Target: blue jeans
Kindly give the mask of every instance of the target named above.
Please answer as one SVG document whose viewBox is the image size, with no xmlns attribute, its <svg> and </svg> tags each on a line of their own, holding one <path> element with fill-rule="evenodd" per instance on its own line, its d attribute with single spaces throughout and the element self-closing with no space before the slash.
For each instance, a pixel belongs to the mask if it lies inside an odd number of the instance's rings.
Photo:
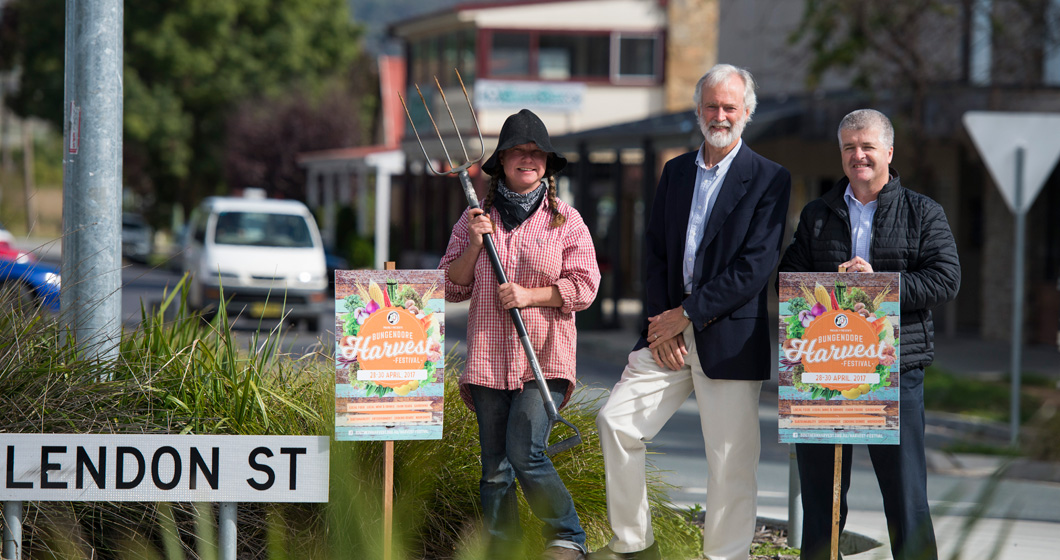
<svg viewBox="0 0 1060 560">
<path fill-rule="evenodd" d="M 485 524 L 494 546 L 520 540 L 521 532 L 515 483 L 516 478 L 522 487 L 533 514 L 544 523 L 543 533 L 548 546 L 560 546 L 585 551 L 586 536 L 569 493 L 546 453 L 548 420 L 537 382 L 525 383 L 523 390 L 497 390 L 469 384 L 478 422 L 482 469 L 480 496 Z M 566 394 L 567 380 L 548 380 L 548 387 L 554 402 L 561 403 Z"/>
</svg>

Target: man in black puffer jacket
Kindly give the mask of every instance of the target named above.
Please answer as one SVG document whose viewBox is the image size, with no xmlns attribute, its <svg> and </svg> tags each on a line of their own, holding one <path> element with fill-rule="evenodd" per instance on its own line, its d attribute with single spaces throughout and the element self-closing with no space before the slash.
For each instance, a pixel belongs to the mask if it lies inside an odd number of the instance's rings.
<svg viewBox="0 0 1060 560">
<path fill-rule="evenodd" d="M 926 491 L 923 386 L 924 368 L 934 360 L 932 308 L 957 296 L 961 273 L 955 242 L 942 207 L 932 199 L 902 187 L 897 173 L 889 167 L 893 154 L 893 128 L 888 118 L 877 111 L 865 109 L 852 112 L 841 121 L 838 132 L 845 177 L 828 193 L 804 207 L 795 235 L 778 268 L 783 272 L 828 272 L 842 268 L 849 272 L 901 272 L 900 445 L 867 445 L 883 498 L 893 556 L 897 560 L 938 559 Z M 830 445 L 796 444 L 804 515 L 802 558 L 806 560 L 828 559 L 830 544 L 834 449 Z M 840 531 L 845 523 L 850 479 L 852 445 L 844 445 L 843 456 Z"/>
</svg>

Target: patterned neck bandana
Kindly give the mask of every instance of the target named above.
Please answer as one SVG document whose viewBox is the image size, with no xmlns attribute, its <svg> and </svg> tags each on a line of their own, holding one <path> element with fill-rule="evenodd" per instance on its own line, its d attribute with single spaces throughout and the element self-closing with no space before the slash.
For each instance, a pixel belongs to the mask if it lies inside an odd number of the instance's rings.
<svg viewBox="0 0 1060 560">
<path fill-rule="evenodd" d="M 511 231 L 523 223 L 539 206 L 543 197 L 548 192 L 544 179 L 539 187 L 530 192 L 524 194 L 516 193 L 508 188 L 502 178 L 497 185 L 497 196 L 494 197 L 493 204 L 500 214 L 502 222 L 507 230 Z"/>
</svg>

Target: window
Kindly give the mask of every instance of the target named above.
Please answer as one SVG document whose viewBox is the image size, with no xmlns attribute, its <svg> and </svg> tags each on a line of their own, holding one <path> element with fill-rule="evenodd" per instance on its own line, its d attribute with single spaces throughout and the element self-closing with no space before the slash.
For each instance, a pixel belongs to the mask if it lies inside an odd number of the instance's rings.
<svg viewBox="0 0 1060 560">
<path fill-rule="evenodd" d="M 442 64 L 441 55 L 441 37 L 434 37 L 424 41 L 423 58 L 425 63 L 424 68 L 424 83 L 433 83 L 434 77 L 439 75 L 439 69 Z"/>
<path fill-rule="evenodd" d="M 485 78 L 535 79 L 549 81 L 575 81 L 628 83 L 662 82 L 660 35 L 655 33 L 626 33 L 599 31 L 573 32 L 482 30 L 479 36 L 486 50 L 482 55 Z"/>
<path fill-rule="evenodd" d="M 473 29 L 460 33 L 460 45 L 459 49 L 460 65 L 460 71 L 466 83 L 473 82 L 475 78 L 476 48 L 476 37 Z"/>
<path fill-rule="evenodd" d="M 498 32 L 493 34 L 489 62 L 489 74 L 493 76 L 525 76 L 530 75 L 530 35 L 526 33 L 520 33 Z"/>
<path fill-rule="evenodd" d="M 637 77 L 654 78 L 657 74 L 656 68 L 657 64 L 656 45 L 656 39 L 652 36 L 638 36 L 620 35 L 617 40 L 618 46 L 618 77 Z"/>
<path fill-rule="evenodd" d="M 609 35 L 542 34 L 539 36 L 537 77 L 548 80 L 561 80 L 589 78 L 606 78 L 609 73 Z"/>
<path fill-rule="evenodd" d="M 217 217 L 214 235 L 214 242 L 219 245 L 245 245 L 269 247 L 304 248 L 313 246 L 313 241 L 305 218 L 299 215 L 277 214 L 245 212 L 222 212 Z"/>
<path fill-rule="evenodd" d="M 419 83 L 423 81 L 425 68 L 426 63 L 423 58 L 423 50 L 422 43 L 418 42 L 414 42 L 409 44 L 409 74 L 412 82 Z"/>
<path fill-rule="evenodd" d="M 458 69 L 458 36 L 455 34 L 448 34 L 442 38 L 443 45 L 442 50 L 442 65 L 439 75 L 443 84 L 456 83 L 454 69 Z"/>
<path fill-rule="evenodd" d="M 476 34 L 472 29 L 419 39 L 408 43 L 408 76 L 411 81 L 418 84 L 433 84 L 436 75 L 444 87 L 457 84 L 453 69 L 458 69 L 465 82 L 474 81 L 475 71 Z"/>
</svg>

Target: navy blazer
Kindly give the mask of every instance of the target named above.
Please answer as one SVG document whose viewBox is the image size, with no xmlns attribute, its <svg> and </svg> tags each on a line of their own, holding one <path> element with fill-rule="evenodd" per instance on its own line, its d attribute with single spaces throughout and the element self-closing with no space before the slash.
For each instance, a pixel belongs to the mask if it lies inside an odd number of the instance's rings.
<svg viewBox="0 0 1060 560">
<path fill-rule="evenodd" d="M 686 299 L 682 277 L 682 261 L 688 220 L 696 183 L 696 150 L 679 156 L 666 163 L 655 196 L 645 241 L 646 291 L 647 317 L 653 316 L 682 304 L 692 321 L 698 353 L 705 375 L 714 379 L 766 380 L 772 375 L 771 346 L 777 344 L 776 325 L 771 325 L 767 308 L 769 280 L 779 260 L 790 195 L 791 177 L 785 168 L 753 152 L 745 142 L 734 158 L 704 229 L 704 236 L 696 255 L 692 293 Z M 640 338 L 634 350 L 645 347 L 648 324 L 646 320 Z"/>
</svg>

